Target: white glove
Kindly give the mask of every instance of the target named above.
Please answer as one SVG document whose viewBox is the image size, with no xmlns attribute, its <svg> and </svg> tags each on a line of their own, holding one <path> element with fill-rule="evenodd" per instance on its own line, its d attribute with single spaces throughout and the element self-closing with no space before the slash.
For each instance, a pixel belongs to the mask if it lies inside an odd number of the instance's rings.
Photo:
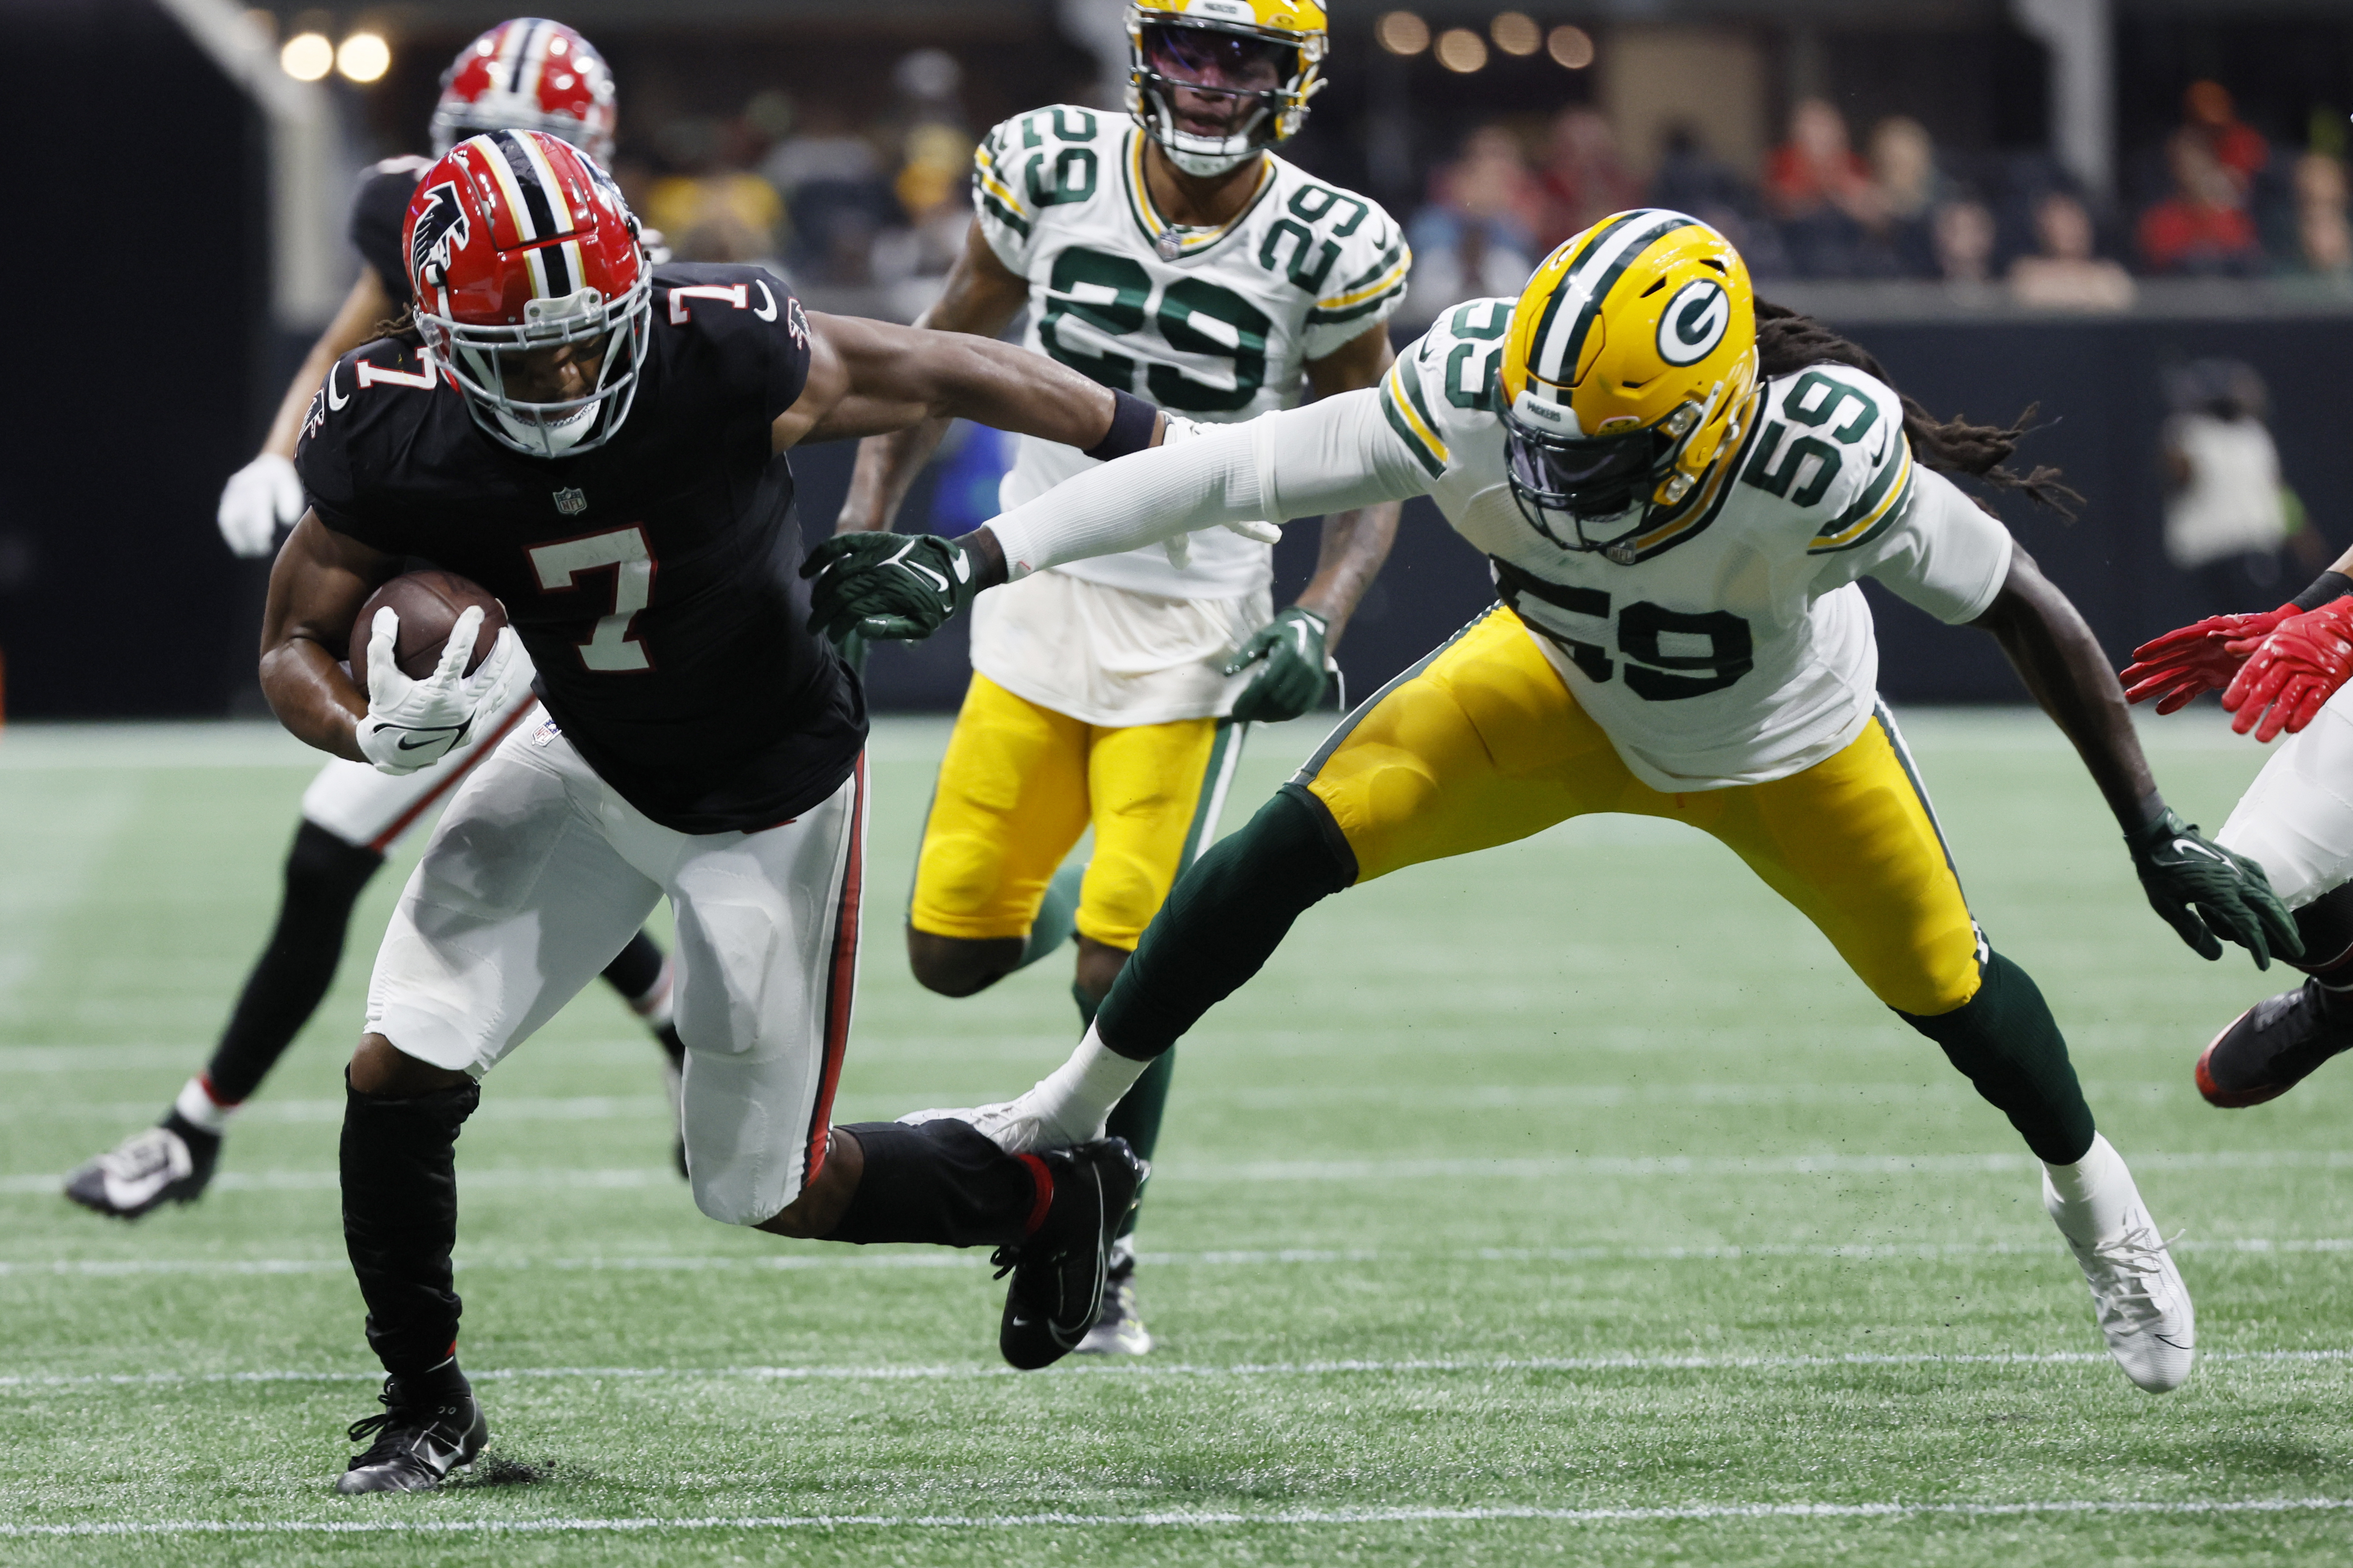
<svg viewBox="0 0 2353 1568">
<path fill-rule="evenodd" d="M 432 765 L 471 738 L 476 719 L 497 711 L 503 703 L 520 645 L 512 627 L 501 628 L 490 655 L 470 677 L 463 673 L 484 615 L 480 606 L 470 606 L 459 616 L 434 674 L 419 681 L 400 671 L 395 655 L 399 616 L 388 606 L 377 611 L 368 646 L 369 711 L 356 728 L 360 750 L 381 773 L 405 775 Z"/>
<path fill-rule="evenodd" d="M 304 492 L 294 466 L 288 458 L 265 452 L 234 473 L 227 482 L 217 505 L 216 519 L 222 536 L 235 555 L 244 558 L 260 558 L 271 554 L 278 530 L 293 526 L 306 509 Z"/>
<path fill-rule="evenodd" d="M 1203 424 L 1164 411 L 1166 424 L 1160 445 L 1172 446 L 1207 433 Z M 1279 525 L 1259 521 L 1223 523 L 1219 525 L 1230 531 L 1255 542 L 1271 545 L 1280 542 L 1282 534 Z M 1190 553 L 1189 534 L 1179 534 L 1163 541 L 1163 548 L 1173 568 L 1183 571 L 1188 563 Z"/>
</svg>

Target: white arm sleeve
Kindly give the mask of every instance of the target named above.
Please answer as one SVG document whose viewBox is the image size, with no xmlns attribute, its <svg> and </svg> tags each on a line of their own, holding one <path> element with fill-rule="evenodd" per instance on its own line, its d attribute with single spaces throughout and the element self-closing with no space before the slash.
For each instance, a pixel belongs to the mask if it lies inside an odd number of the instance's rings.
<svg viewBox="0 0 2353 1568">
<path fill-rule="evenodd" d="M 1380 411 L 1377 388 L 1366 388 L 1235 425 L 1210 427 L 1193 438 L 1134 454 L 1087 471 L 987 524 L 1004 550 L 1009 581 L 1069 562 L 1123 552 L 1199 529 L 1261 520 L 1282 521 L 1428 493 L 1432 482 L 1388 427 Z"/>
</svg>

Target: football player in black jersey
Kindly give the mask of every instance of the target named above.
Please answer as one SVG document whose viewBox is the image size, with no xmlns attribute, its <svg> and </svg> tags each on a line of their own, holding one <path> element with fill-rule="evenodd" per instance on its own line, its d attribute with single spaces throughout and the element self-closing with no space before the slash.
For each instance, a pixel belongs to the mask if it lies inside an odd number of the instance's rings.
<svg viewBox="0 0 2353 1568">
<path fill-rule="evenodd" d="M 372 1441 L 337 1484 L 345 1492 L 427 1489 L 479 1451 L 488 1427 L 456 1360 L 454 1142 L 486 1072 L 594 975 L 665 895 L 677 916 L 677 1026 L 688 1047 L 683 1123 L 694 1199 L 708 1216 L 793 1237 L 995 1247 L 1011 1272 L 999 1346 L 1016 1366 L 1042 1366 L 1072 1349 L 1094 1321 L 1111 1240 L 1144 1172 L 1117 1139 L 1039 1155 L 1007 1155 L 962 1121 L 828 1126 L 854 987 L 865 788 L 862 688 L 808 621 L 788 447 L 958 416 L 1113 457 L 1153 444 L 1164 425 L 1154 406 L 1009 344 L 806 312 L 782 282 L 754 266 L 649 266 L 619 192 L 592 162 L 550 136 L 504 132 L 464 142 L 426 174 L 409 208 L 404 252 L 417 294 L 413 331 L 343 356 L 311 406 L 296 460 L 312 505 L 276 560 L 263 635 L 262 686 L 290 731 L 338 756 L 396 767 L 454 744 L 511 676 L 515 638 L 531 654 L 548 721 L 509 735 L 457 792 L 402 899 L 379 955 L 350 1083 L 341 1152 L 345 1236 L 386 1380 L 383 1412 L 352 1429 Z M 512 627 L 470 675 L 480 613 L 462 616 L 434 675 L 412 680 L 390 658 L 394 616 L 375 617 L 364 694 L 339 661 L 366 595 L 414 555 L 475 580 L 503 601 Z M 926 546 L 895 567 L 968 599 L 976 575 L 955 547 Z"/>
<path fill-rule="evenodd" d="M 354 902 L 396 842 L 437 805 L 506 730 L 533 719 L 538 706 L 525 681 L 515 681 L 505 710 L 484 721 L 477 744 L 457 750 L 435 766 L 396 776 L 346 762 L 331 763 L 310 785 L 283 875 L 283 895 L 274 930 L 206 1068 L 189 1079 L 164 1118 L 70 1173 L 67 1196 L 110 1217 L 133 1219 L 167 1202 L 189 1203 L 202 1194 L 216 1170 L 226 1130 L 236 1110 L 255 1093 L 332 984 Z M 330 367 L 410 303 L 400 241 L 407 204 L 430 159 L 402 156 L 368 169 L 354 197 L 348 233 L 364 264 L 344 304 L 296 374 L 260 454 L 227 481 L 217 513 L 224 538 L 239 555 L 266 556 L 305 508 L 292 458 L 303 415 Z M 610 156 L 615 92 L 598 52 L 569 26 L 522 17 L 491 28 L 460 52 L 446 73 L 431 125 L 437 156 L 462 136 L 495 129 L 539 129 L 562 137 L 600 160 Z M 683 1048 L 670 1022 L 671 972 L 657 944 L 639 933 L 604 973 L 663 1047 L 673 1100 Z"/>
</svg>

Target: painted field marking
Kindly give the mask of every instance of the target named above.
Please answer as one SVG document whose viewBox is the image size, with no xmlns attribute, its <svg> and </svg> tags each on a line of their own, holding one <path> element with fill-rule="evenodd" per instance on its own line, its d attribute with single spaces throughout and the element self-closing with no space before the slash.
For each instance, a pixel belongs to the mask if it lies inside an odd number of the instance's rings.
<svg viewBox="0 0 2353 1568">
<path fill-rule="evenodd" d="M 1389 1507 L 1271 1510 L 1261 1512 L 1195 1510 L 1099 1514 L 1069 1510 L 998 1515 L 895 1515 L 879 1514 L 443 1520 L 224 1521 L 100 1521 L 58 1524 L 0 1524 L 0 1538 L 147 1537 L 185 1535 L 357 1534 L 424 1535 L 835 1531 L 844 1529 L 987 1531 L 1031 1528 L 1197 1529 L 1262 1526 L 1312 1527 L 1385 1524 L 1530 1521 L 1572 1524 L 1807 1520 L 1896 1520 L 1917 1517 L 2126 1516 L 2217 1516 L 2353 1511 L 2353 1499 L 2273 1499 L 2149 1500 L 2064 1500 L 2001 1502 L 1702 1503 L 1641 1508 L 1545 1508 L 1517 1505 Z"/>
<path fill-rule="evenodd" d="M 1355 1359 L 1218 1365 L 1177 1363 L 1068 1363 L 1043 1373 L 1024 1373 L 1001 1364 L 923 1365 L 807 1365 L 653 1368 L 574 1366 L 467 1370 L 471 1381 L 628 1381 L 670 1383 L 879 1383 L 989 1381 L 1000 1378 L 1168 1378 L 1208 1382 L 1348 1375 L 1665 1373 L 1669 1372 L 1729 1373 L 1947 1366 L 2015 1366 L 2107 1365 L 2105 1352 L 2073 1351 L 2034 1352 L 1860 1352 L 1812 1355 L 1608 1355 L 1586 1357 Z M 0 1376 L 0 1393 L 74 1387 L 377 1383 L 384 1374 L 378 1370 L 267 1370 L 216 1373 L 144 1373 Z M 2242 1364 L 2339 1364 L 2353 1361 L 2353 1348 L 2202 1352 L 2204 1362 Z"/>
<path fill-rule="evenodd" d="M 1546 1248 L 1492 1247 L 1442 1251 L 1313 1247 L 1140 1253 L 1138 1262 L 1154 1267 L 1246 1268 L 1381 1264 L 1386 1266 L 1476 1263 L 1730 1262 L 1787 1258 L 1872 1262 L 1932 1261 L 1992 1256 L 2060 1257 L 2057 1247 L 2046 1240 L 1950 1243 L 1751 1244 L 1637 1246 L 1603 1244 Z M 562 1272 L 787 1272 L 886 1269 L 978 1269 L 987 1265 L 977 1252 L 939 1249 L 920 1252 L 787 1254 L 753 1257 L 696 1256 L 540 1257 L 492 1254 L 461 1257 L 454 1264 L 459 1272 L 549 1270 Z M 0 1278 L 67 1277 L 100 1279 L 152 1276 L 236 1277 L 345 1273 L 350 1264 L 342 1256 L 306 1258 L 63 1258 L 0 1260 Z M 2174 1251 L 2263 1256 L 2353 1253 L 2353 1237 L 2178 1239 Z"/>
<path fill-rule="evenodd" d="M 2038 1163 L 2025 1152 L 2001 1153 L 1747 1156 L 1571 1156 L 1484 1160 L 1451 1158 L 1348 1159 L 1213 1163 L 1171 1162 L 1155 1167 L 1155 1178 L 1166 1184 L 1348 1182 L 1481 1178 L 1525 1180 L 1572 1176 L 1624 1178 L 1797 1175 L 1915 1175 L 1932 1177 L 2033 1172 Z M 577 1169 L 501 1167 L 459 1170 L 459 1187 L 470 1190 L 629 1188 L 674 1184 L 678 1177 L 668 1166 Z M 2289 1169 L 2353 1170 L 2353 1149 L 2135 1152 L 2126 1157 L 2136 1171 L 2197 1172 Z M 332 1169 L 224 1172 L 214 1178 L 211 1190 L 306 1191 L 335 1188 L 339 1174 Z M 52 1194 L 61 1186 L 62 1173 L 16 1173 L 0 1175 L 0 1195 Z"/>
</svg>

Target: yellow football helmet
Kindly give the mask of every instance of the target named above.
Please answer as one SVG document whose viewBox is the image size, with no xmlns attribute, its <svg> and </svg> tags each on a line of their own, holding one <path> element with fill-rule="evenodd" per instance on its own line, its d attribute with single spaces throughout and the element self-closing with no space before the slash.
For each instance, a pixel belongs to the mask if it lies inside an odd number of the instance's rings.
<svg viewBox="0 0 2353 1568">
<path fill-rule="evenodd" d="M 1749 415 L 1758 373 L 1753 289 L 1741 256 L 1721 234 L 1689 216 L 1659 208 L 1613 215 L 1561 245 L 1535 272 L 1514 310 L 1499 371 L 1511 489 L 1529 522 L 1565 548 L 1601 551 L 1624 563 L 1635 558 L 1630 541 L 1687 501 L 1715 465 L 1730 460 Z"/>
<path fill-rule="evenodd" d="M 1133 0 L 1125 14 L 1132 57 L 1126 109 L 1186 173 L 1205 176 L 1222 174 L 1297 132 L 1308 114 L 1308 99 L 1324 85 L 1319 70 L 1329 42 L 1326 16 L 1319 0 Z M 1172 96 L 1178 88 L 1208 99 L 1235 100 L 1233 116 L 1222 134 L 1185 129 Z"/>
</svg>

